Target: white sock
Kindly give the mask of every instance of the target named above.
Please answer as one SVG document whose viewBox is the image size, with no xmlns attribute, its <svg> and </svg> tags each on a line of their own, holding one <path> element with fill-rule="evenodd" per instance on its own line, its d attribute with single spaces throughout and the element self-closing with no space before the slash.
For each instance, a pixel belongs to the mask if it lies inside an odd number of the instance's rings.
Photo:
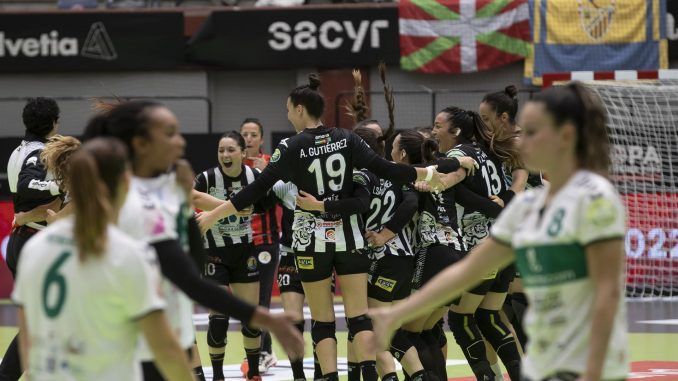
<svg viewBox="0 0 678 381">
<path fill-rule="evenodd" d="M 494 364 L 491 364 L 490 366 L 492 370 L 495 374 L 495 381 L 504 381 L 503 375 L 499 364 L 498 362 Z"/>
</svg>

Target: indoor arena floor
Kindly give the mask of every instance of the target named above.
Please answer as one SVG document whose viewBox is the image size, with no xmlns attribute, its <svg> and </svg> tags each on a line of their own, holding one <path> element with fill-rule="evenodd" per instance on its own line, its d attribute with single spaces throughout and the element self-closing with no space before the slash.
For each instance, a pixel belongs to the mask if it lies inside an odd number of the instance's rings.
<svg viewBox="0 0 678 381">
<path fill-rule="evenodd" d="M 649 300 L 645 301 L 631 300 L 627 301 L 629 322 L 629 343 L 633 370 L 629 380 L 662 381 L 678 381 L 678 299 L 671 300 Z M 232 322 L 229 333 L 224 372 L 228 380 L 242 380 L 240 364 L 244 356 L 238 323 Z M 448 357 L 448 375 L 451 380 L 473 380 L 470 370 L 465 361 L 461 352 L 448 331 L 449 352 Z M 0 305 L 0 352 L 3 352 L 16 332 L 16 324 L 15 309 L 7 301 Z M 198 311 L 194 317 L 198 334 L 199 347 L 207 379 L 211 380 L 211 370 L 205 342 L 205 333 L 208 315 L 203 311 Z M 277 365 L 262 377 L 266 381 L 292 380 L 292 372 L 286 357 L 274 341 L 274 351 L 279 360 Z M 336 306 L 338 331 L 337 336 L 339 343 L 339 369 L 342 381 L 346 379 L 345 341 L 346 337 L 343 310 L 340 304 Z M 311 377 L 313 370 L 312 357 L 308 348 L 305 363 L 307 376 Z M 310 335 L 308 331 L 304 336 L 310 349 Z M 279 303 L 274 301 L 273 309 L 279 310 Z M 307 309 L 305 318 L 310 319 Z M 307 320 L 307 330 L 310 326 Z"/>
</svg>

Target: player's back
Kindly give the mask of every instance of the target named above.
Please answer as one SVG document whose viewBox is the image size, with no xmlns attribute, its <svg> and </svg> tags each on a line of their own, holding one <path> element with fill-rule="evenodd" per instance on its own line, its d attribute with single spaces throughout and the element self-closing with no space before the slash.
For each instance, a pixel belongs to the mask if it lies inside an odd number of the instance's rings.
<svg viewBox="0 0 678 381">
<path fill-rule="evenodd" d="M 321 126 L 313 129 L 306 129 L 297 135 L 287 139 L 287 152 L 285 153 L 288 158 L 286 167 L 289 171 L 288 177 L 299 189 L 309 193 L 321 200 L 336 199 L 350 196 L 353 190 L 352 183 L 353 159 L 354 145 L 359 144 L 366 146 L 364 142 L 347 130 Z M 275 151 L 270 161 L 277 161 Z"/>
<path fill-rule="evenodd" d="M 134 320 L 165 306 L 157 294 L 158 280 L 155 252 L 143 244 L 130 238 L 110 224 L 107 230 L 107 242 L 104 253 L 98 256 L 80 260 L 73 233 L 74 218 L 68 217 L 53 224 L 30 240 L 22 253 L 14 298 L 23 307 L 32 345 L 29 354 L 30 373 L 34 380 L 140 380 L 140 372 L 136 354 L 139 330 Z"/>
</svg>

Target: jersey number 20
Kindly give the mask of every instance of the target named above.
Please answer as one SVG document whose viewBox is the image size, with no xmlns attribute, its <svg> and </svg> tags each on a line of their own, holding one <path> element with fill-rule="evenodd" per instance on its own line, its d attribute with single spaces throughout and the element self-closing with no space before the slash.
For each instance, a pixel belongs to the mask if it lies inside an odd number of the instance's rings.
<svg viewBox="0 0 678 381">
<path fill-rule="evenodd" d="M 46 274 L 42 290 L 42 302 L 45 313 L 49 318 L 56 318 L 60 313 L 66 300 L 67 288 L 66 278 L 58 271 L 71 254 L 70 252 L 63 252 L 49 268 Z M 54 297 L 50 298 L 50 294 L 54 294 Z"/>
<path fill-rule="evenodd" d="M 341 190 L 345 174 L 346 166 L 344 157 L 340 153 L 336 153 L 329 156 L 325 162 L 325 169 L 324 173 L 329 177 L 328 182 L 329 188 L 333 191 L 337 192 Z M 323 171 L 320 158 L 315 158 L 308 168 L 309 172 L 315 175 L 317 185 L 318 195 L 322 195 L 325 193 L 325 189 Z"/>
</svg>

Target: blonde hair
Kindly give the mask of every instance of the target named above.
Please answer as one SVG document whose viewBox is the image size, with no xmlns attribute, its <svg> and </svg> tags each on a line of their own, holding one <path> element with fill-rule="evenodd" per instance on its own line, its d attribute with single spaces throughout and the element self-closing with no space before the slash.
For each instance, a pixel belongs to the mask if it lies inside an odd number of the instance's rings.
<svg viewBox="0 0 678 381">
<path fill-rule="evenodd" d="M 70 166 L 69 163 L 71 156 L 80 148 L 81 143 L 78 139 L 71 136 L 56 135 L 48 139 L 40 155 L 40 160 L 47 170 L 53 174 L 55 180 L 61 189 L 68 191 L 69 187 L 68 183 Z"/>
</svg>

